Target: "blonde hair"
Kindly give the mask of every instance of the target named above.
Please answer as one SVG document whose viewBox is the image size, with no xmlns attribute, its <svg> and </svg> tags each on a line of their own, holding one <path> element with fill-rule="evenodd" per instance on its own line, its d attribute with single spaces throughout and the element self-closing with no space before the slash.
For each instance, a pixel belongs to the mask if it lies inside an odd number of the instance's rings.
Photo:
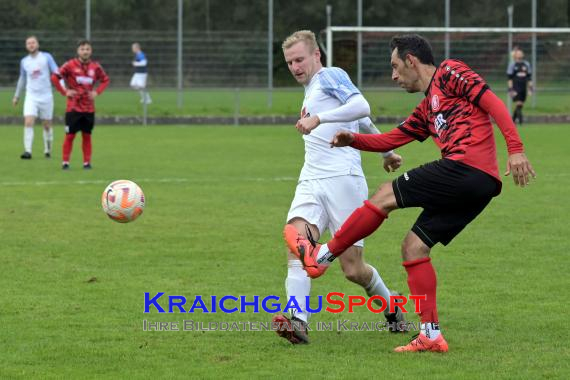
<svg viewBox="0 0 570 380">
<path fill-rule="evenodd" d="M 315 35 L 312 31 L 306 30 L 301 30 L 295 32 L 285 39 L 282 44 L 282 49 L 285 50 L 290 48 L 298 42 L 303 42 L 310 48 L 311 52 L 317 50 L 318 46 Z"/>
</svg>

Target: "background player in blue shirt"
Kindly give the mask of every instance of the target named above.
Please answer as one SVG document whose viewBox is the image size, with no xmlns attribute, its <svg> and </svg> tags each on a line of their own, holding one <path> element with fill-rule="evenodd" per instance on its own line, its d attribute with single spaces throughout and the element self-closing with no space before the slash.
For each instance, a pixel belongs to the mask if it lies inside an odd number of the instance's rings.
<svg viewBox="0 0 570 380">
<path fill-rule="evenodd" d="M 134 73 L 130 83 L 131 88 L 135 90 L 139 91 L 141 98 L 141 103 L 150 104 L 152 101 L 150 96 L 146 89 L 147 78 L 148 72 L 147 70 L 148 62 L 144 53 L 141 48 L 139 43 L 136 42 L 132 44 L 132 52 L 136 55 L 132 64 L 134 68 Z"/>
</svg>

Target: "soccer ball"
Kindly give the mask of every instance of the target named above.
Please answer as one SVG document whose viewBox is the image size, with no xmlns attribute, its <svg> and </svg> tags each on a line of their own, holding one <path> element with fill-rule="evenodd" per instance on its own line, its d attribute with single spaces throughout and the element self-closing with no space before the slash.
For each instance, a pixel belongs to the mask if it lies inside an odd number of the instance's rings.
<svg viewBox="0 0 570 380">
<path fill-rule="evenodd" d="M 126 223 L 136 220 L 142 213 L 145 206 L 145 198 L 141 188 L 134 182 L 127 180 L 117 180 L 107 186 L 102 195 L 102 207 L 105 213 L 113 220 L 120 223 Z"/>
</svg>

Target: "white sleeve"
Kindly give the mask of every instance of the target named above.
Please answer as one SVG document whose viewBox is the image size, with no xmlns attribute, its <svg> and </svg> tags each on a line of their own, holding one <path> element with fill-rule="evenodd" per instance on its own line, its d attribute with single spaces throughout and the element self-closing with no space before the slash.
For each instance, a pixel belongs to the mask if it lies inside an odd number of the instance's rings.
<svg viewBox="0 0 570 380">
<path fill-rule="evenodd" d="M 367 134 L 381 134 L 381 133 L 375 126 L 372 121 L 369 117 L 365 117 L 358 120 L 358 124 L 360 131 L 361 131 Z M 380 154 L 385 158 L 390 156 L 394 153 L 393 150 L 391 150 L 387 152 L 381 152 Z"/>
<path fill-rule="evenodd" d="M 19 98 L 21 93 L 24 89 L 26 84 L 26 73 L 23 67 L 22 63 L 20 63 L 20 75 L 17 84 L 16 91 L 14 97 Z"/>
<path fill-rule="evenodd" d="M 318 117 L 321 123 L 344 122 L 349 122 L 358 120 L 369 115 L 370 113 L 370 106 L 364 97 L 360 94 L 354 94 L 348 99 L 346 103 L 334 109 L 317 114 Z"/>
<path fill-rule="evenodd" d="M 45 53 L 47 57 L 48 65 L 51 72 L 52 73 L 58 73 L 58 67 L 53 57 L 50 53 Z"/>
<path fill-rule="evenodd" d="M 372 134 L 381 134 L 381 133 L 375 126 L 370 118 L 371 117 L 365 117 L 358 120 L 358 124 L 359 128 L 363 133 Z"/>
</svg>

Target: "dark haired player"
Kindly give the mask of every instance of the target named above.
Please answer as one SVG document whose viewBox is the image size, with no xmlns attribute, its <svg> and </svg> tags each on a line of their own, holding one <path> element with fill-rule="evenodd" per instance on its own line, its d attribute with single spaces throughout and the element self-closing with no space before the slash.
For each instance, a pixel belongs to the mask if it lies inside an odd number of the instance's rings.
<svg viewBox="0 0 570 380">
<path fill-rule="evenodd" d="M 91 159 L 92 149 L 91 136 L 94 125 L 94 99 L 103 92 L 110 82 L 109 78 L 99 63 L 91 60 L 92 48 L 90 41 L 82 39 L 77 45 L 77 57 L 68 61 L 60 68 L 59 73 L 52 74 L 51 80 L 55 87 L 62 95 L 67 97 L 67 103 L 65 119 L 65 129 L 66 135 L 63 146 L 63 158 L 62 169 L 69 170 L 69 163 L 74 139 L 77 132 L 82 131 L 83 169 L 91 169 Z M 60 79 L 65 81 L 66 89 L 59 83 Z M 97 82 L 100 82 L 96 89 L 94 87 Z"/>
<path fill-rule="evenodd" d="M 526 186 L 529 182 L 529 175 L 536 175 L 523 151 L 523 146 L 505 105 L 490 89 L 482 78 L 461 61 L 449 59 L 435 67 L 431 46 L 423 37 L 416 35 L 395 36 L 391 42 L 392 79 L 408 92 L 424 92 L 425 97 L 410 116 L 394 130 L 382 135 L 366 135 L 345 131 L 337 132 L 330 144 L 336 147 L 350 146 L 365 151 L 388 151 L 416 140 L 423 141 L 430 136 L 440 149 L 442 158 L 406 172 L 391 183 L 383 183 L 377 192 L 350 216 L 327 244 L 318 244 L 297 234 L 297 230 L 287 225 L 284 232 L 288 246 L 301 260 L 310 277 L 315 278 L 323 274 L 331 262 L 356 241 L 373 233 L 392 211 L 400 208 L 419 207 L 424 209 L 402 243 L 403 265 L 407 271 L 410 294 L 427 296 L 421 303 L 422 332 L 407 345 L 395 348 L 396 352 L 413 351 L 448 352 L 448 346 L 439 329 L 436 301 L 436 275 L 429 256 L 432 247 L 437 243 L 448 244 L 476 217 L 501 190 L 493 128 L 489 116 L 496 121 L 506 141 L 509 154 L 505 176 L 512 172 L 515 185 Z"/>
</svg>

